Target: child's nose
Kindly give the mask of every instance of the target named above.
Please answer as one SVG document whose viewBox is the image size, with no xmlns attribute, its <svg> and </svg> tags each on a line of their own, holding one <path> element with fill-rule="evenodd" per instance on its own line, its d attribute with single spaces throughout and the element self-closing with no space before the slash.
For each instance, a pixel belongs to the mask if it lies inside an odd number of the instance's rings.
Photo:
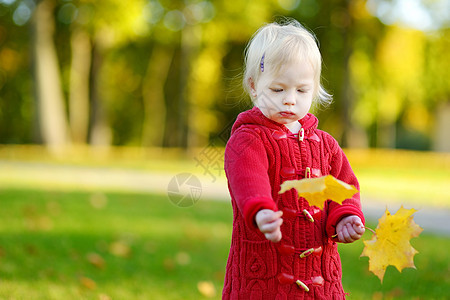
<svg viewBox="0 0 450 300">
<path fill-rule="evenodd" d="M 295 105 L 296 101 L 295 100 L 295 93 L 291 92 L 287 92 L 283 100 L 283 104 L 288 105 Z"/>
</svg>

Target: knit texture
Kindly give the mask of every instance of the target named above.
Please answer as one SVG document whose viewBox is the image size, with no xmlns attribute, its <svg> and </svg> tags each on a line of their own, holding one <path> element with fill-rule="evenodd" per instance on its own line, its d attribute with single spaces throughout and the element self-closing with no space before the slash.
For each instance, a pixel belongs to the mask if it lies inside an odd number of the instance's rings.
<svg viewBox="0 0 450 300">
<path fill-rule="evenodd" d="M 232 133 L 225 152 L 225 167 L 233 210 L 233 228 L 231 244 L 226 270 L 223 299 L 344 299 L 345 295 L 341 283 L 341 264 L 336 244 L 331 237 L 335 232 L 336 225 L 346 215 L 358 215 L 364 223 L 358 192 L 353 198 L 345 200 L 342 205 L 329 201 L 325 205 L 324 210 L 311 222 L 300 213 L 304 210 L 313 211 L 306 200 L 298 197 L 297 192 L 293 189 L 279 196 L 280 185 L 283 181 L 304 178 L 304 170 L 308 167 L 313 170 L 312 174 L 331 175 L 359 189 L 359 185 L 345 155 L 334 138 L 327 133 L 317 129 L 318 121 L 314 115 L 308 114 L 300 122 L 304 131 L 304 141 L 294 138 L 287 128 L 267 118 L 256 107 L 239 115 L 232 129 Z M 254 219 L 257 212 L 264 208 L 275 210 L 287 210 L 298 212 L 298 215 L 284 214 L 284 222 L 281 227 L 282 239 L 280 243 L 273 243 L 265 239 L 264 235 L 257 229 Z M 290 275 L 307 284 L 311 291 L 306 292 L 295 284 L 281 284 L 277 278 L 282 273 Z M 320 254 L 300 258 L 298 253 L 307 249 L 320 247 L 324 250 Z M 322 276 L 324 280 L 323 287 L 309 284 L 312 277 Z M 296 253 L 283 253 L 279 250 L 283 245 L 296 249 Z M 295 170 L 295 175 L 286 175 L 286 170 Z"/>
</svg>

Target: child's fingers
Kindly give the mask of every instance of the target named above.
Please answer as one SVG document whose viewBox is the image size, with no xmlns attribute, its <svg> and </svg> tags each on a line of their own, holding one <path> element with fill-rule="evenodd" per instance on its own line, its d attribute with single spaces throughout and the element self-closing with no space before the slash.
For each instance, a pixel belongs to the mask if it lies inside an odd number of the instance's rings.
<svg viewBox="0 0 450 300">
<path fill-rule="evenodd" d="M 276 220 L 280 219 L 283 213 L 282 211 L 276 211 L 278 212 L 270 211 L 263 215 L 263 219 L 262 220 L 266 223 L 272 222 Z"/>
<path fill-rule="evenodd" d="M 262 233 L 271 233 L 279 229 L 283 222 L 283 218 L 282 220 L 281 218 L 269 223 L 262 224 L 259 228 Z"/>
<path fill-rule="evenodd" d="M 270 233 L 266 233 L 265 235 L 266 239 L 267 239 L 275 243 L 280 241 L 282 237 L 281 231 L 279 229 L 275 231 Z"/>
<path fill-rule="evenodd" d="M 338 232 L 339 241 L 344 243 L 348 243 L 351 242 L 351 237 L 348 231 L 348 230 L 347 226 L 343 226 L 339 233 Z"/>
<path fill-rule="evenodd" d="M 357 226 L 353 226 L 349 225 L 351 226 L 347 226 L 347 230 L 349 234 L 349 238 L 345 240 L 347 240 L 349 242 L 353 242 L 360 239 L 365 230 L 363 226 L 361 232 L 361 227 Z"/>
<path fill-rule="evenodd" d="M 360 238 L 360 235 L 354 230 L 353 226 L 349 223 L 342 227 L 342 228 L 340 232 L 338 233 L 339 241 L 345 243 L 350 243 Z"/>
<path fill-rule="evenodd" d="M 358 235 L 363 235 L 365 232 L 365 227 L 361 224 L 362 225 L 353 226 L 353 228 Z"/>
<path fill-rule="evenodd" d="M 256 222 L 258 225 L 260 227 L 265 224 L 273 222 L 281 218 L 282 214 L 283 214 L 282 211 L 279 211 L 275 212 L 271 210 L 266 210 L 268 209 L 260 211 L 257 215 Z"/>
<path fill-rule="evenodd" d="M 349 216 L 341 220 L 337 226 L 336 230 L 337 236 L 339 241 L 343 243 L 350 243 L 355 241 L 361 238 L 365 230 L 364 226 L 359 217 L 355 216 Z"/>
<path fill-rule="evenodd" d="M 282 238 L 280 227 L 284 221 L 281 217 L 283 213 L 280 211 L 275 212 L 271 210 L 265 209 L 258 212 L 256 218 L 256 222 L 260 231 L 264 234 L 267 239 L 273 242 L 279 242 Z"/>
</svg>

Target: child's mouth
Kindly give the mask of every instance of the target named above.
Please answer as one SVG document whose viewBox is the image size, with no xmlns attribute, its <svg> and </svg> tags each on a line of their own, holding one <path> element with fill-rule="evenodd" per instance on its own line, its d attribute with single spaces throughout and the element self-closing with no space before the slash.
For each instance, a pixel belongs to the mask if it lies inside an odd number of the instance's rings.
<svg viewBox="0 0 450 300">
<path fill-rule="evenodd" d="M 295 114 L 291 112 L 287 111 L 283 111 L 279 113 L 281 116 L 286 117 L 291 117 L 295 116 Z"/>
</svg>

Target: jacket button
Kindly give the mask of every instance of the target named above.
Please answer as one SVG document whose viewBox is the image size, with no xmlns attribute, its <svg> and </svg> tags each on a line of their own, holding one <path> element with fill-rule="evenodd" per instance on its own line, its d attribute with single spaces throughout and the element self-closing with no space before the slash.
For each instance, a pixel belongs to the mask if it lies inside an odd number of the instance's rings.
<svg viewBox="0 0 450 300">
<path fill-rule="evenodd" d="M 282 284 L 291 284 L 295 282 L 295 279 L 293 275 L 291 275 L 284 273 L 279 273 L 277 276 L 278 281 Z"/>
<path fill-rule="evenodd" d="M 274 131 L 272 134 L 273 138 L 277 140 L 278 140 L 282 139 L 287 138 L 287 134 L 285 132 L 279 131 Z"/>
<path fill-rule="evenodd" d="M 308 249 L 300 254 L 300 258 L 304 258 L 310 256 L 312 253 L 315 256 L 321 256 L 323 250 L 321 246 L 320 246 L 316 248 L 312 248 Z"/>
<path fill-rule="evenodd" d="M 296 283 L 299 287 L 303 288 L 307 293 L 311 289 L 307 286 L 310 285 L 320 287 L 324 285 L 324 278 L 321 276 L 315 276 L 310 278 L 310 280 L 306 280 L 302 281 L 297 279 L 296 281 L 295 276 L 284 273 L 279 273 L 277 276 L 278 281 L 282 284 L 291 284 Z"/>
<path fill-rule="evenodd" d="M 281 255 L 288 255 L 293 254 L 295 253 L 295 249 L 294 247 L 290 245 L 283 244 L 279 246 L 278 249 Z"/>
<path fill-rule="evenodd" d="M 294 177 L 296 174 L 297 176 L 297 172 L 294 168 L 290 167 L 282 167 L 280 173 L 281 177 L 285 178 Z"/>
<path fill-rule="evenodd" d="M 281 169 L 280 175 L 284 178 L 287 178 L 292 177 L 296 175 L 296 170 L 292 167 L 284 167 L 282 168 Z"/>
<path fill-rule="evenodd" d="M 297 210 L 289 208 L 284 208 L 282 209 L 283 213 L 283 217 L 290 219 L 298 217 L 297 216 Z"/>
</svg>

